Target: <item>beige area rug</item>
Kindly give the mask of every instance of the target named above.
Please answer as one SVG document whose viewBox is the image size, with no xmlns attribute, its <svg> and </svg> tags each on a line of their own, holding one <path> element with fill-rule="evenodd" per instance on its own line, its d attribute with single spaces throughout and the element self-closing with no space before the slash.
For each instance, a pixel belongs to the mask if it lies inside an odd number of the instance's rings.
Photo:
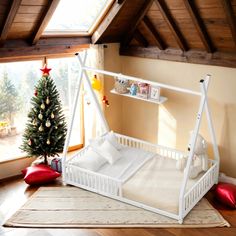
<svg viewBox="0 0 236 236">
<path fill-rule="evenodd" d="M 220 227 L 229 226 L 229 223 L 220 215 L 218 211 L 213 208 L 206 199 L 202 199 L 188 215 L 185 219 L 183 225 L 178 224 L 176 220 L 147 211 L 97 194 L 74 187 L 42 187 L 32 195 L 32 196 L 3 226 L 16 227 L 61 228 L 88 228 L 101 227 L 105 228 L 110 227 L 182 227 L 184 228 L 189 227 L 193 228 L 204 227 Z"/>
</svg>

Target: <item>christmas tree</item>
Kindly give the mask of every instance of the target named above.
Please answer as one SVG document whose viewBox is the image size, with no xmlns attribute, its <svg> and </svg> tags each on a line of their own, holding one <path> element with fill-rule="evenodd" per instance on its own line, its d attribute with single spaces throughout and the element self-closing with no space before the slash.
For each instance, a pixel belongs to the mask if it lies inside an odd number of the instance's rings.
<svg viewBox="0 0 236 236">
<path fill-rule="evenodd" d="M 32 107 L 28 115 L 28 121 L 23 136 L 23 143 L 20 148 L 24 151 L 30 156 L 39 157 L 44 157 L 44 163 L 47 164 L 49 156 L 53 157 L 63 150 L 65 140 L 66 132 L 66 125 L 65 118 L 62 112 L 61 103 L 57 89 L 55 84 L 49 73 L 51 69 L 46 66 L 41 70 L 43 74 L 36 87 L 34 95 L 31 100 Z"/>
</svg>

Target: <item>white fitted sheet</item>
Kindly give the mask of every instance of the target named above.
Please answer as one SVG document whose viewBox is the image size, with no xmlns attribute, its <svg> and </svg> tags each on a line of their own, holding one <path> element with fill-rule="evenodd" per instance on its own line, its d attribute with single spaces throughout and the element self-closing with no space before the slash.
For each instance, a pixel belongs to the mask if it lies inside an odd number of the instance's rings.
<svg viewBox="0 0 236 236">
<path fill-rule="evenodd" d="M 120 151 L 122 157 L 118 160 L 112 165 L 108 163 L 104 164 L 97 172 L 111 177 L 116 178 L 124 182 L 130 177 L 132 173 L 136 171 L 145 163 L 152 158 L 156 154 L 149 152 L 145 151 L 141 149 L 126 147 L 124 146 Z"/>
<path fill-rule="evenodd" d="M 179 201 L 179 195 L 180 189 L 183 179 L 183 172 L 176 169 L 176 160 L 162 157 L 160 156 L 156 156 L 147 162 L 128 180 L 122 185 L 122 189 L 123 197 L 145 204 L 149 206 L 177 214 L 178 214 Z M 187 190 L 191 188 L 198 180 L 203 174 L 202 172 L 196 179 L 189 179 L 187 186 Z"/>
</svg>

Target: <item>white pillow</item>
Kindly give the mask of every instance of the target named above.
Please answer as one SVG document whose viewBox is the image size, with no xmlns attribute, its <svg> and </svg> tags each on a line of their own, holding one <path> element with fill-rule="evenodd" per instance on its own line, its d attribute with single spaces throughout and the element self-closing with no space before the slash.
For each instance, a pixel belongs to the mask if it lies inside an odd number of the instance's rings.
<svg viewBox="0 0 236 236">
<path fill-rule="evenodd" d="M 73 162 L 73 164 L 82 168 L 84 168 L 92 171 L 96 171 L 103 165 L 107 162 L 107 160 L 96 152 L 90 148 L 89 148 L 87 152 L 83 156 L 76 158 Z"/>
<path fill-rule="evenodd" d="M 119 143 L 118 142 L 116 137 L 114 133 L 113 132 L 112 130 L 111 132 L 110 132 L 105 136 L 106 140 L 108 140 L 117 150 L 121 150 L 123 146 Z"/>
<path fill-rule="evenodd" d="M 105 140 L 101 137 L 96 137 L 98 138 L 91 139 L 90 138 L 89 143 L 93 150 L 94 149 L 99 148 L 102 144 L 104 141 Z"/>
<path fill-rule="evenodd" d="M 105 140 L 100 147 L 96 147 L 94 150 L 103 157 L 109 162 L 109 164 L 113 165 L 117 160 L 121 158 L 121 155 L 119 151 L 107 140 Z"/>
</svg>

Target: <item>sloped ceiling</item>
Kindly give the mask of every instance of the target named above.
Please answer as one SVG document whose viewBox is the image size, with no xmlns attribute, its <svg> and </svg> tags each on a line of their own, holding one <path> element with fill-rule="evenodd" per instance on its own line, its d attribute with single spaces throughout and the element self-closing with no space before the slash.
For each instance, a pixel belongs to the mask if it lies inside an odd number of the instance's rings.
<svg viewBox="0 0 236 236">
<path fill-rule="evenodd" d="M 124 1 L 123 6 L 106 29 L 103 34 L 96 38 L 94 37 L 92 41 L 95 43 L 121 42 L 120 54 L 124 55 L 135 56 L 196 63 L 236 67 L 236 0 L 149 0 L 141 1 Z M 130 12 L 132 12 L 132 17 L 130 18 Z"/>
<path fill-rule="evenodd" d="M 232 67 L 236 67 L 236 0 L 114 0 L 114 3 L 91 36 L 70 35 L 66 36 L 43 37 L 42 33 L 60 0 L 0 0 L 0 61 L 15 59 L 24 57 L 51 54 L 72 53 L 82 48 L 86 48 L 90 42 L 95 43 L 102 43 L 119 42 L 121 46 L 119 51 L 121 55 L 135 56 L 195 63 L 215 65 Z"/>
</svg>

